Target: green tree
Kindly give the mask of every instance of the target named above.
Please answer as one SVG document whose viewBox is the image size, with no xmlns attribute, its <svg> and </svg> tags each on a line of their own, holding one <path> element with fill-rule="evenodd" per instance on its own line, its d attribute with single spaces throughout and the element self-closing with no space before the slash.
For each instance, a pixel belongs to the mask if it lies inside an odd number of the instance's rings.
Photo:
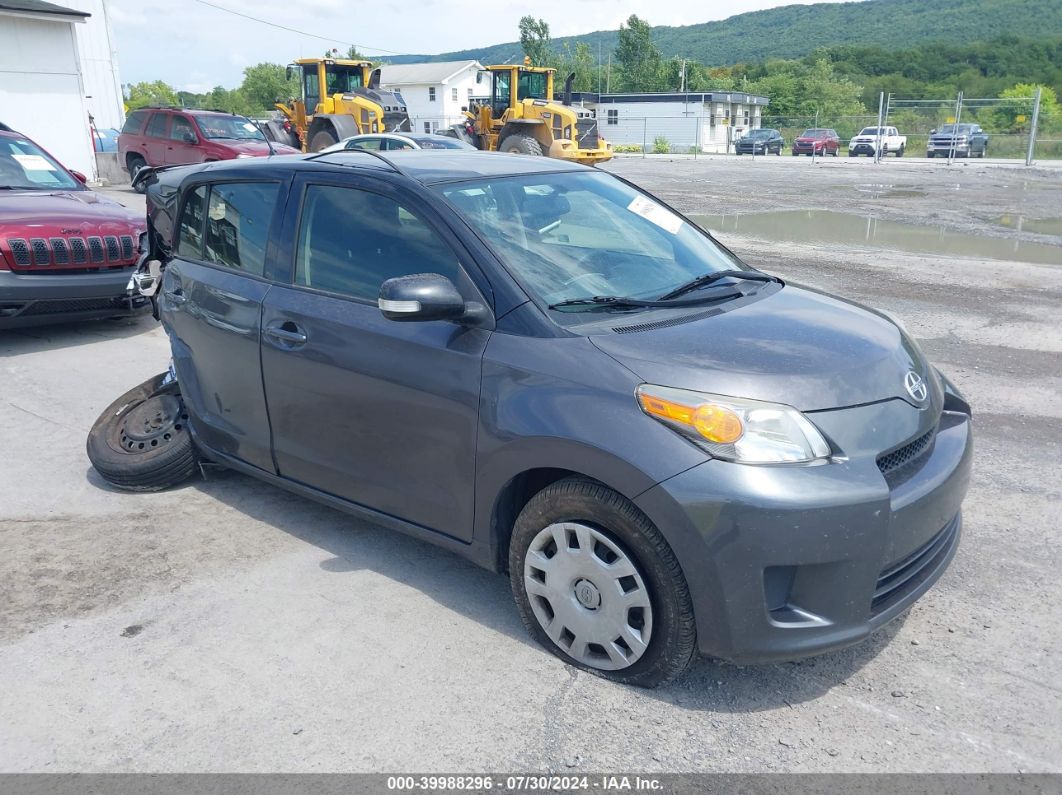
<svg viewBox="0 0 1062 795">
<path fill-rule="evenodd" d="M 626 90 L 641 91 L 654 91 L 661 84 L 661 65 L 662 57 L 659 50 L 652 40 L 652 28 L 649 23 L 632 14 L 628 19 L 626 25 L 621 24 L 618 34 L 618 42 L 614 55 L 620 71 L 620 83 Z"/>
<path fill-rule="evenodd" d="M 299 81 L 296 75 L 288 81 L 285 67 L 278 64 L 268 63 L 261 63 L 244 69 L 244 78 L 239 90 L 248 105 L 256 112 L 272 109 L 276 100 L 300 95 Z"/>
<path fill-rule="evenodd" d="M 538 66 L 545 66 L 549 64 L 551 57 L 551 37 L 548 23 L 541 19 L 536 20 L 532 16 L 528 15 L 521 18 L 519 22 L 520 43 L 525 55 L 530 61 L 531 65 Z"/>
<path fill-rule="evenodd" d="M 210 109 L 243 115 L 252 115 L 255 111 L 247 101 L 239 89 L 229 90 L 221 86 L 217 86 L 204 97 L 204 106 Z"/>
<path fill-rule="evenodd" d="M 597 88 L 600 69 L 588 44 L 584 42 L 578 42 L 573 52 L 569 44 L 565 44 L 563 52 L 554 58 L 550 64 L 558 70 L 558 83 L 556 88 L 558 92 L 563 90 L 563 82 L 569 73 L 575 73 L 575 79 L 573 83 L 573 90 L 581 92 L 595 91 Z"/>
<path fill-rule="evenodd" d="M 178 99 L 176 91 L 162 80 L 151 82 L 142 82 L 131 85 L 129 89 L 129 97 L 126 103 L 129 109 L 133 109 L 155 105 L 178 105 Z"/>
<path fill-rule="evenodd" d="M 1001 99 L 1010 100 L 992 113 L 992 126 L 1000 132 L 1021 133 L 1030 133 L 1033 108 L 1034 103 L 1031 98 L 1035 96 L 1038 87 L 1041 91 L 1041 95 L 1038 128 L 1041 132 L 1053 132 L 1062 127 L 1062 117 L 1056 92 L 1050 87 L 1027 83 L 1019 83 L 999 93 Z"/>
<path fill-rule="evenodd" d="M 835 119 L 844 116 L 864 115 L 867 111 L 860 99 L 862 88 L 846 77 L 836 74 L 830 61 L 825 58 L 820 58 L 800 76 L 800 101 L 797 109 L 808 115 L 818 115 L 820 119 Z"/>
</svg>

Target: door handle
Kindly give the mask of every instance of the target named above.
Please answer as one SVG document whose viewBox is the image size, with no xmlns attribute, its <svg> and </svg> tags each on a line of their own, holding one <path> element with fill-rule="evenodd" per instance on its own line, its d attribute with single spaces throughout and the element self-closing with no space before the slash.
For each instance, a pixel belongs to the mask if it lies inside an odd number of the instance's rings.
<svg viewBox="0 0 1062 795">
<path fill-rule="evenodd" d="M 170 291 L 165 291 L 166 298 L 176 305 L 185 303 L 188 299 L 184 293 L 182 288 L 178 287 Z"/>
<path fill-rule="evenodd" d="M 273 339 L 282 342 L 286 347 L 302 345 L 306 343 L 308 338 L 305 332 L 297 325 L 290 321 L 286 321 L 278 324 L 271 324 L 265 329 L 265 334 Z"/>
</svg>

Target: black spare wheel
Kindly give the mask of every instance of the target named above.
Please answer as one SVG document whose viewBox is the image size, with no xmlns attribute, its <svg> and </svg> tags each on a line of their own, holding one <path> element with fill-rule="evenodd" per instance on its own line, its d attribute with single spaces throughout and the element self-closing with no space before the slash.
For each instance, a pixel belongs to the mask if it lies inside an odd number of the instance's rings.
<svg viewBox="0 0 1062 795">
<path fill-rule="evenodd" d="M 132 491 L 158 491 L 180 483 L 195 473 L 197 464 L 197 457 L 188 427 L 188 419 L 183 400 L 175 384 L 165 385 L 166 373 L 151 378 L 123 395 L 106 408 L 90 430 L 87 441 L 87 454 L 94 467 L 107 482 L 120 489 Z"/>
</svg>

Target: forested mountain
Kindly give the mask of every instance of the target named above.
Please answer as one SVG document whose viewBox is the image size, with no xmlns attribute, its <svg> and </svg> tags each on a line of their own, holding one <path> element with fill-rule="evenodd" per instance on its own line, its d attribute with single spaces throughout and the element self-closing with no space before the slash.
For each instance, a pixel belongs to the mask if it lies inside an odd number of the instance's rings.
<svg viewBox="0 0 1062 795">
<path fill-rule="evenodd" d="M 664 57 L 690 58 L 709 66 L 776 58 L 798 58 L 820 47 L 874 47 L 895 50 L 930 41 L 961 44 L 1009 35 L 1032 38 L 1062 36 L 1062 3 L 1057 0 L 865 0 L 857 2 L 792 5 L 742 14 L 724 20 L 678 27 L 654 26 L 652 39 Z M 407 55 L 387 58 L 393 63 L 433 60 L 475 59 L 485 64 L 516 61 L 524 56 L 519 41 L 435 55 Z M 599 49 L 605 59 L 617 44 L 617 31 L 599 31 L 552 40 L 558 52 L 585 42 L 596 56 Z"/>
</svg>

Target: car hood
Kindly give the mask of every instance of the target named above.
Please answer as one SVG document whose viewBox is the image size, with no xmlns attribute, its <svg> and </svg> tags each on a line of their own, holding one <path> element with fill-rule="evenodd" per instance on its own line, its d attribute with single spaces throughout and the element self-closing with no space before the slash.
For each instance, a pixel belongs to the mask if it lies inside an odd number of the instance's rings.
<svg viewBox="0 0 1062 795">
<path fill-rule="evenodd" d="M 0 191 L 0 222 L 5 226 L 5 233 L 15 234 L 20 226 L 24 230 L 59 225 L 66 228 L 82 230 L 83 225 L 92 228 L 104 224 L 117 223 L 125 227 L 135 226 L 141 229 L 147 228 L 144 216 L 94 191 L 35 191 Z"/>
<path fill-rule="evenodd" d="M 804 411 L 839 408 L 899 398 L 921 408 L 929 404 L 916 402 L 905 390 L 905 378 L 912 369 L 926 380 L 933 391 L 941 389 L 916 345 L 888 318 L 857 304 L 789 284 L 764 298 L 709 318 L 647 331 L 591 336 L 593 343 L 648 383 L 787 404 Z"/>
<path fill-rule="evenodd" d="M 271 153 L 268 144 L 262 141 L 245 141 L 241 142 L 231 141 L 226 141 L 224 144 L 225 148 L 237 154 L 247 154 L 255 156 L 267 156 Z M 273 153 L 280 155 L 299 154 L 300 151 L 292 147 L 283 144 L 273 143 Z"/>
</svg>

